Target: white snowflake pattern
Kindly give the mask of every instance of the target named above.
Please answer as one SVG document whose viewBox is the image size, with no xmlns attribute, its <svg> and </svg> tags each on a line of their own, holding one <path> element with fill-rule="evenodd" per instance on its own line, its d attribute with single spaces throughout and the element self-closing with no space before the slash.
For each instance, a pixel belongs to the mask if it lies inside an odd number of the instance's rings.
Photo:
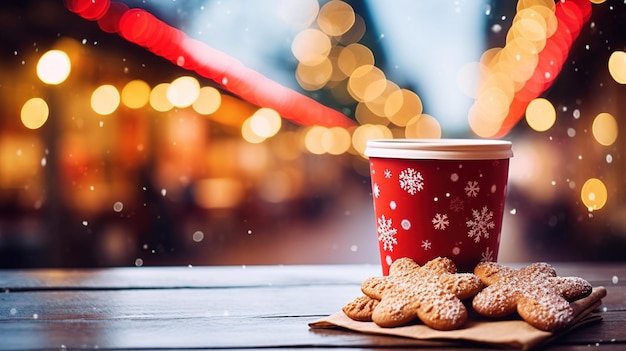
<svg viewBox="0 0 626 351">
<path fill-rule="evenodd" d="M 464 208 L 464 201 L 458 196 L 450 200 L 450 209 L 455 212 L 459 212 L 463 210 Z"/>
<path fill-rule="evenodd" d="M 380 188 L 378 184 L 376 183 L 374 183 L 373 188 L 373 193 L 376 198 L 378 198 L 380 195 Z"/>
<path fill-rule="evenodd" d="M 480 188 L 477 181 L 468 181 L 467 185 L 464 189 L 467 196 L 470 197 L 477 197 L 478 194 L 480 190 Z"/>
<path fill-rule="evenodd" d="M 397 229 L 393 228 L 391 219 L 386 219 L 384 215 L 382 215 L 381 218 L 378 218 L 378 226 L 377 230 L 378 234 L 378 240 L 383 243 L 383 250 L 393 251 L 393 245 L 397 245 L 397 240 L 395 236 L 397 232 Z"/>
<path fill-rule="evenodd" d="M 435 229 L 440 230 L 444 230 L 449 226 L 449 222 L 447 214 L 443 214 L 437 213 L 433 219 L 432 218 L 432 222 L 433 224 Z"/>
<path fill-rule="evenodd" d="M 385 178 L 389 179 L 390 178 L 392 177 L 392 173 L 391 170 L 387 169 L 385 169 L 384 174 Z"/>
<path fill-rule="evenodd" d="M 494 261 L 494 256 L 493 258 L 494 251 L 489 248 L 491 247 L 487 247 L 485 251 L 481 254 L 481 261 L 487 261 L 489 262 Z"/>
<path fill-rule="evenodd" d="M 432 245 L 430 241 L 428 240 L 423 240 L 421 246 L 424 250 L 428 250 L 431 249 L 431 245 Z"/>
<path fill-rule="evenodd" d="M 481 238 L 489 239 L 489 230 L 495 228 L 495 223 L 492 221 L 493 217 L 493 212 L 488 210 L 488 209 L 485 205 L 481 211 L 472 209 L 472 213 L 473 219 L 466 222 L 467 227 L 471 229 L 468 232 L 468 237 L 473 238 L 475 243 L 480 242 Z"/>
<path fill-rule="evenodd" d="M 415 171 L 413 168 L 407 168 L 400 173 L 399 178 L 400 187 L 404 190 L 408 192 L 409 194 L 413 195 L 417 192 L 422 190 L 424 186 L 423 177 L 420 172 Z"/>
</svg>

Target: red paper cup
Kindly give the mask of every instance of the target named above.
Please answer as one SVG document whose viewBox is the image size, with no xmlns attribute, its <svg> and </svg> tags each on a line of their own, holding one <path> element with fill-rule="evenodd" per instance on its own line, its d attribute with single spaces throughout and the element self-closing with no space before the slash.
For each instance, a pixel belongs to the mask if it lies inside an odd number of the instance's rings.
<svg viewBox="0 0 626 351">
<path fill-rule="evenodd" d="M 512 156 L 511 143 L 507 141 L 468 139 L 385 139 L 368 141 L 365 155 L 369 157 L 373 199 L 380 256 L 383 274 L 387 276 L 391 263 L 400 257 L 410 257 L 421 265 L 438 256 L 447 257 L 454 261 L 459 271 L 471 272 L 476 264 L 482 261 L 497 261 L 507 185 L 509 160 Z"/>
</svg>

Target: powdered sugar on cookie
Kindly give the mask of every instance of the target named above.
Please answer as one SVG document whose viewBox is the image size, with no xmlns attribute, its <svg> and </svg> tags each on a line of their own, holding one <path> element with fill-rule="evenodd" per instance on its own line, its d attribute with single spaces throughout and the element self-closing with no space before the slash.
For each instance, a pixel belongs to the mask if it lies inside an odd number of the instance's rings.
<svg viewBox="0 0 626 351">
<path fill-rule="evenodd" d="M 581 278 L 575 277 L 558 277 L 555 270 L 546 263 L 535 263 L 517 270 L 492 262 L 482 262 L 475 268 L 474 272 L 487 287 L 477 294 L 472 303 L 473 308 L 481 315 L 492 317 L 500 317 L 512 314 L 516 312 L 528 323 L 541 330 L 554 331 L 566 327 L 574 317 L 574 311 L 568 302 L 590 295 L 592 287 L 588 282 Z"/>
</svg>

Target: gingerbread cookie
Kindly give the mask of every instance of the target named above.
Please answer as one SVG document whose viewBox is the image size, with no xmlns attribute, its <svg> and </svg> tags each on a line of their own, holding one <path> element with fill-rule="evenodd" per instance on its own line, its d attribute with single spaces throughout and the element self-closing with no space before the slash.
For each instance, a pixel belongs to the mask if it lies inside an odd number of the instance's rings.
<svg viewBox="0 0 626 351">
<path fill-rule="evenodd" d="M 517 270 L 492 262 L 480 262 L 473 271 L 487 287 L 476 295 L 472 303 L 473 308 L 481 315 L 491 317 L 503 317 L 517 312 L 528 323 L 539 329 L 547 331 L 554 331 L 566 327 L 574 317 L 574 311 L 568 302 L 590 295 L 593 287 L 582 278 L 574 277 L 558 277 L 554 269 L 546 263 L 535 263 Z"/>
<path fill-rule="evenodd" d="M 345 305 L 342 310 L 347 316 L 354 320 L 366 322 L 372 321 L 372 315 L 375 308 L 378 305 L 379 301 L 368 296 L 364 295 L 356 298 L 352 301 Z"/>
<path fill-rule="evenodd" d="M 461 300 L 475 295 L 482 287 L 482 283 L 478 277 L 470 273 L 456 273 L 456 267 L 450 259 L 440 257 L 426 263 L 423 267 L 408 258 L 402 258 L 397 260 L 391 265 L 389 275 L 382 277 L 374 277 L 366 279 L 361 287 L 364 294 L 377 302 L 371 314 L 371 320 L 381 327 L 394 327 L 404 325 L 418 318 L 425 324 L 435 329 L 442 330 L 456 329 L 466 322 L 468 314 L 464 305 Z"/>
</svg>

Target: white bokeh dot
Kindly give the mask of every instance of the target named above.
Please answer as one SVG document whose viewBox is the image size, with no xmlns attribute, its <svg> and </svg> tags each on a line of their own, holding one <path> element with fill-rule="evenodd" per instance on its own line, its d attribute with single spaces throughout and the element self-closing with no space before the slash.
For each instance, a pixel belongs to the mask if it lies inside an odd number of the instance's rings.
<svg viewBox="0 0 626 351">
<path fill-rule="evenodd" d="M 411 228 L 411 222 L 407 219 L 403 219 L 401 222 L 401 227 L 405 230 L 407 230 Z"/>
<path fill-rule="evenodd" d="M 389 207 L 393 210 L 394 210 L 398 207 L 397 206 L 396 202 L 392 200 L 391 202 L 390 200 Z"/>
</svg>

